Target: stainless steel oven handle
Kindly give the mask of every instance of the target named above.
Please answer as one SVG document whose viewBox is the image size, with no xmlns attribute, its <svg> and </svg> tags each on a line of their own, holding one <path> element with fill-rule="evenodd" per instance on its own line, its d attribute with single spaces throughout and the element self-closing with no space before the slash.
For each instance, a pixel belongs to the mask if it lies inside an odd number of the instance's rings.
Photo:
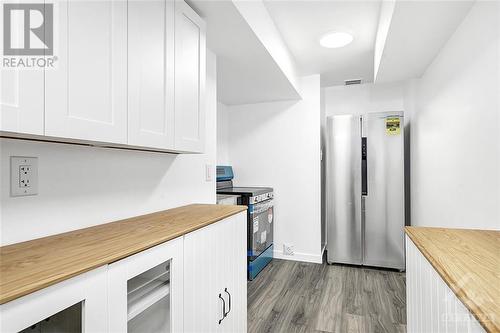
<svg viewBox="0 0 500 333">
<path fill-rule="evenodd" d="M 269 209 L 274 207 L 274 201 L 271 199 L 266 201 L 258 203 L 259 204 L 254 204 L 253 210 L 253 214 L 257 214 L 262 213 Z"/>
</svg>

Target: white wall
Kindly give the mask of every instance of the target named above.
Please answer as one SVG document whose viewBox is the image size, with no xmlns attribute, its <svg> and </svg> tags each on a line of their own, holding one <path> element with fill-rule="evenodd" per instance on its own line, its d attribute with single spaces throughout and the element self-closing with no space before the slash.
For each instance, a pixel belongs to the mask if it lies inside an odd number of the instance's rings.
<svg viewBox="0 0 500 333">
<path fill-rule="evenodd" d="M 215 203 L 215 167 L 211 182 L 205 182 L 205 164 L 215 165 L 216 143 L 216 74 L 215 55 L 207 51 L 207 76 L 206 153 L 199 155 L 177 155 L 86 147 L 73 145 L 33 142 L 18 140 L 0 139 L 1 221 L 1 244 L 4 245 L 99 224 L 192 203 Z M 39 194 L 35 196 L 13 198 L 9 196 L 9 170 L 10 156 L 36 156 L 39 160 Z"/>
<path fill-rule="evenodd" d="M 320 180 L 320 75 L 301 78 L 300 82 L 303 100 L 253 104 L 236 106 L 228 106 L 229 126 L 229 156 L 235 171 L 235 184 L 246 186 L 269 186 L 275 189 L 275 220 L 274 233 L 275 257 L 283 258 L 282 250 L 284 242 L 294 245 L 295 255 L 286 259 L 321 262 Z"/>
<path fill-rule="evenodd" d="M 499 3 L 495 1 L 478 1 L 422 77 L 419 87 L 415 114 L 412 120 L 412 224 L 422 226 L 431 226 L 500 229 L 500 169 L 499 158 L 500 154 L 499 65 L 500 56 L 499 51 Z"/>
<path fill-rule="evenodd" d="M 326 116 L 346 114 L 352 114 L 361 115 L 370 112 L 400 111 L 405 109 L 405 94 L 408 84 L 405 80 L 400 82 L 375 84 L 371 83 L 357 85 L 337 86 L 323 88 L 325 111 Z"/>
<path fill-rule="evenodd" d="M 219 102 L 217 105 L 217 165 L 230 165 L 229 152 L 229 118 L 228 109 L 226 105 Z"/>
</svg>

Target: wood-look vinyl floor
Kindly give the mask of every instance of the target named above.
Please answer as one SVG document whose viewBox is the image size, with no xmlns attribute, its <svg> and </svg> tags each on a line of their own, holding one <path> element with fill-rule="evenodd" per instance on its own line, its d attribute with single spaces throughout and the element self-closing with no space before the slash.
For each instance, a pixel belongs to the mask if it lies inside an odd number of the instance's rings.
<svg viewBox="0 0 500 333">
<path fill-rule="evenodd" d="M 270 264 L 255 280 L 248 283 L 248 333 L 279 332 L 349 332 L 406 332 L 406 308 L 405 273 L 367 268 L 338 265 L 315 264 L 281 260 L 273 260 Z"/>
</svg>

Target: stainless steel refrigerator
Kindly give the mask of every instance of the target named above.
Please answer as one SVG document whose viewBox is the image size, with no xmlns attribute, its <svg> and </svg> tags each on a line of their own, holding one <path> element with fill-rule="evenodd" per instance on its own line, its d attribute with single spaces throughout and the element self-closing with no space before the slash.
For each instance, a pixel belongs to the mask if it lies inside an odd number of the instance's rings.
<svg viewBox="0 0 500 333">
<path fill-rule="evenodd" d="M 326 170 L 327 262 L 332 263 L 342 263 L 392 268 L 404 270 L 404 227 L 405 223 L 404 200 L 404 112 L 385 112 L 383 113 L 372 113 L 362 116 L 346 115 L 327 117 Z"/>
</svg>

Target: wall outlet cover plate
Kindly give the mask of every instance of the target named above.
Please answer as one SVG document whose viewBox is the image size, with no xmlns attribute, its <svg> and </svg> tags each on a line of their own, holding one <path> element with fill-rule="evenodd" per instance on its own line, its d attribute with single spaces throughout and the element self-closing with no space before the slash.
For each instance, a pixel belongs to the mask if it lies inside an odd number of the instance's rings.
<svg viewBox="0 0 500 333">
<path fill-rule="evenodd" d="M 12 197 L 34 195 L 38 194 L 38 157 L 33 157 L 11 156 L 11 166 L 10 170 L 11 188 L 10 192 Z"/>
<path fill-rule="evenodd" d="M 283 254 L 289 256 L 293 256 L 294 254 L 294 246 L 290 244 L 283 244 Z"/>
<path fill-rule="evenodd" d="M 205 178 L 206 182 L 211 182 L 212 180 L 212 171 L 213 169 L 211 164 L 206 164 L 205 167 Z"/>
</svg>

